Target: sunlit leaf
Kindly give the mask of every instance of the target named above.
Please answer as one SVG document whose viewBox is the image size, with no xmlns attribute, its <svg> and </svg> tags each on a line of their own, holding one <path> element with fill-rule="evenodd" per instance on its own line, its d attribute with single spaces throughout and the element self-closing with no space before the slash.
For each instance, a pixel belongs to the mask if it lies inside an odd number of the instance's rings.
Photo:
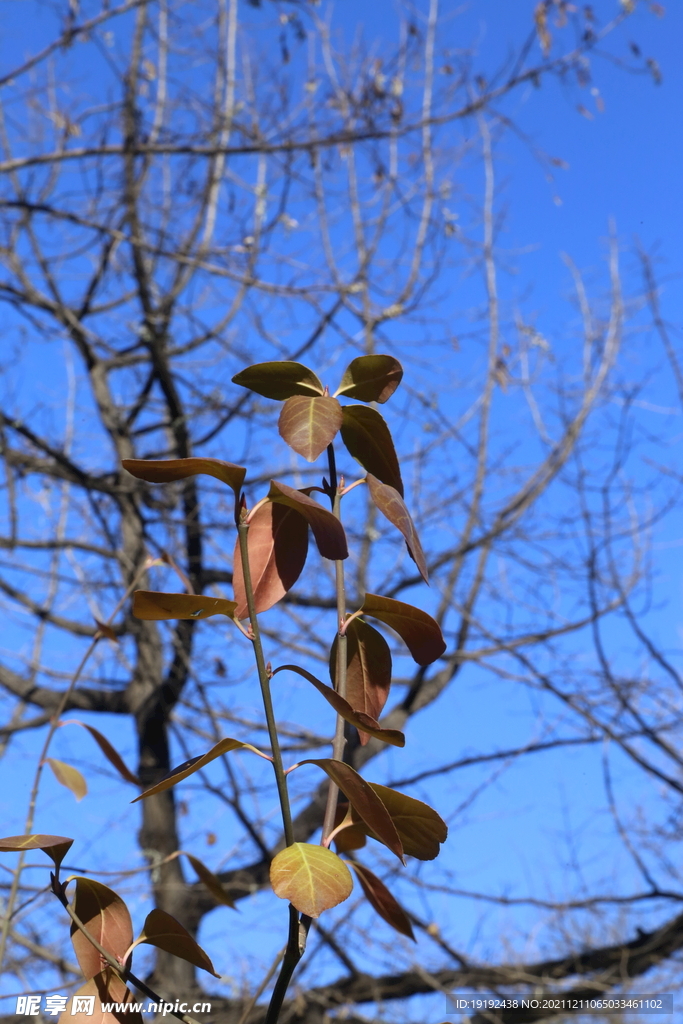
<svg viewBox="0 0 683 1024">
<path fill-rule="evenodd" d="M 133 932 L 130 914 L 124 902 L 112 889 L 93 879 L 78 877 L 73 905 L 74 912 L 93 937 L 109 953 L 121 962 L 133 942 Z M 73 921 L 70 929 L 72 941 L 78 962 L 86 978 L 92 978 L 102 970 L 102 957 Z"/>
<path fill-rule="evenodd" d="M 405 854 L 421 860 L 432 860 L 440 853 L 440 843 L 445 842 L 448 834 L 447 825 L 435 810 L 423 802 L 393 789 L 374 783 L 370 783 L 371 788 L 379 796 L 391 817 L 401 839 Z"/>
<path fill-rule="evenodd" d="M 389 814 L 382 801 L 375 792 L 373 787 L 352 768 L 343 762 L 332 758 L 303 760 L 300 764 L 314 764 L 321 768 L 336 784 L 352 806 L 357 814 L 376 837 L 381 837 L 380 841 L 403 862 L 403 850 L 398 832 Z"/>
<path fill-rule="evenodd" d="M 349 803 L 339 800 L 336 810 L 334 824 L 335 828 L 347 819 L 352 822 L 334 836 L 334 841 L 338 853 L 348 853 L 363 848 L 367 843 L 367 834 L 361 822 L 354 822 Z"/>
<path fill-rule="evenodd" d="M 378 722 L 371 716 L 363 712 L 354 710 L 349 703 L 333 689 L 320 681 L 313 675 L 306 670 L 294 665 L 285 665 L 277 668 L 272 675 L 284 670 L 288 670 L 298 674 L 310 682 L 344 720 L 355 726 L 359 730 L 384 742 L 402 748 L 405 744 L 405 737 L 400 731 L 382 728 Z"/>
<path fill-rule="evenodd" d="M 358 618 L 351 621 L 346 630 L 347 642 L 347 662 L 346 695 L 348 702 L 354 709 L 362 712 L 377 720 L 380 715 L 388 697 L 391 682 L 392 662 L 389 646 L 383 636 L 369 624 Z M 335 636 L 330 655 L 329 666 L 332 682 L 336 687 L 338 636 Z M 365 732 L 360 732 L 361 745 L 365 745 L 369 740 L 369 735 Z"/>
<path fill-rule="evenodd" d="M 215 970 L 209 957 L 184 927 L 168 913 L 159 909 L 153 909 L 147 916 L 141 933 L 137 941 L 152 945 L 187 961 L 219 978 L 221 977 Z"/>
<path fill-rule="evenodd" d="M 352 876 L 344 862 L 333 852 L 321 846 L 305 843 L 294 843 L 277 854 L 270 865 L 270 879 L 275 894 L 281 898 L 289 900 L 298 911 L 316 919 L 324 910 L 332 908 L 347 899 L 353 888 Z"/>
<path fill-rule="evenodd" d="M 351 866 L 356 874 L 366 897 L 378 914 L 392 927 L 400 933 L 416 941 L 410 920 L 404 910 L 383 882 L 366 867 L 352 860 Z"/>
<path fill-rule="evenodd" d="M 428 572 L 424 555 L 420 540 L 409 512 L 399 492 L 392 486 L 384 483 L 371 474 L 368 474 L 366 480 L 374 503 L 379 510 L 404 536 L 409 554 L 416 564 L 424 580 L 428 583 Z"/>
<path fill-rule="evenodd" d="M 40 849 L 44 852 L 59 866 L 75 840 L 66 837 L 47 834 L 33 834 L 31 835 L 13 836 L 0 838 L 0 852 L 18 852 L 26 850 Z"/>
<path fill-rule="evenodd" d="M 58 1024 L 143 1024 L 143 1018 L 140 1012 L 123 1006 L 138 1001 L 132 993 L 109 966 L 89 980 L 71 996 L 64 1011 L 59 1018 Z M 104 1012 L 103 1004 L 114 1003 L 119 1004 L 119 1009 Z M 90 1009 L 89 997 L 94 997 L 94 1007 Z M 79 1001 L 85 999 L 85 1004 Z"/>
<path fill-rule="evenodd" d="M 199 878 L 214 897 L 216 901 L 233 909 L 236 909 L 234 902 L 228 897 L 222 884 L 217 876 L 212 872 L 198 859 L 186 852 L 186 856 Z"/>
<path fill-rule="evenodd" d="M 294 361 L 272 361 L 251 365 L 233 377 L 231 381 L 265 397 L 277 400 L 285 400 L 294 396 L 321 396 L 325 393 L 323 386 L 315 373 L 302 364 Z"/>
<path fill-rule="evenodd" d="M 310 462 L 314 462 L 333 440 L 342 425 L 342 407 L 335 398 L 325 397 L 310 398 L 301 396 L 295 396 L 287 400 L 281 410 L 278 425 L 280 435 L 291 448 Z"/>
<path fill-rule="evenodd" d="M 344 529 L 338 519 L 329 511 L 323 508 L 320 504 L 301 492 L 282 483 L 271 481 L 268 498 L 272 501 L 292 508 L 305 518 L 312 530 L 319 551 L 322 556 L 332 560 L 341 560 L 348 557 L 348 549 Z"/>
<path fill-rule="evenodd" d="M 375 401 L 381 404 L 385 403 L 396 390 L 403 376 L 402 366 L 393 356 L 379 354 L 356 357 L 349 365 L 345 371 L 336 394 L 369 402 Z"/>
<path fill-rule="evenodd" d="M 164 592 L 135 591 L 133 602 L 133 615 L 139 619 L 148 620 L 191 619 L 204 619 L 217 614 L 222 614 L 230 618 L 235 617 L 236 603 L 226 599 L 201 595 L 162 593 Z"/>
<path fill-rule="evenodd" d="M 425 666 L 437 660 L 447 648 L 438 623 L 423 610 L 396 600 L 368 593 L 365 597 L 362 608 L 362 612 L 383 622 L 396 631 L 408 648 L 414 660 L 419 664 Z"/>
<path fill-rule="evenodd" d="M 175 785 L 225 753 L 238 749 L 246 749 L 263 756 L 262 752 L 252 745 L 230 738 L 224 738 L 217 743 L 206 753 L 190 759 L 173 769 L 162 779 L 131 802 L 135 802 L 161 792 Z"/>
<path fill-rule="evenodd" d="M 374 409 L 364 406 L 344 406 L 341 430 L 342 439 L 351 456 L 368 472 L 372 474 L 381 481 L 395 488 L 401 495 L 405 494 L 397 457 L 389 429 L 383 417 Z"/>
<path fill-rule="evenodd" d="M 304 567 L 308 549 L 308 524 L 297 508 L 289 507 L 283 504 L 269 502 L 257 508 L 250 520 L 247 534 L 250 572 L 257 614 L 274 606 L 288 592 L 298 579 Z M 248 615 L 247 602 L 243 576 L 239 537 L 235 546 L 233 564 L 233 588 L 237 604 L 236 615 L 241 619 Z"/>
<path fill-rule="evenodd" d="M 58 782 L 70 790 L 79 802 L 87 793 L 88 790 L 86 781 L 80 771 L 60 760 L 52 758 L 46 758 L 46 762 L 52 770 Z"/>
<path fill-rule="evenodd" d="M 219 459 L 193 458 L 169 460 L 146 460 L 128 459 L 122 461 L 123 467 L 136 478 L 155 483 L 163 483 L 176 481 L 198 475 L 210 475 L 231 487 L 237 496 L 242 486 L 246 473 L 246 468 Z"/>
<path fill-rule="evenodd" d="M 74 724 L 86 729 L 96 742 L 107 759 L 116 769 L 124 780 L 140 787 L 140 781 L 128 768 L 123 760 L 107 738 L 95 728 L 85 723 L 78 720 L 63 721 L 62 725 Z"/>
</svg>

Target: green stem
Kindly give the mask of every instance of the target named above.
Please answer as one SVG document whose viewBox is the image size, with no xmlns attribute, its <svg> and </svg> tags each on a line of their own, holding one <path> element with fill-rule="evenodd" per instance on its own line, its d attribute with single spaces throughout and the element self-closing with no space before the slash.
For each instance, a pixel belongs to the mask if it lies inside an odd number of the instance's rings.
<svg viewBox="0 0 683 1024">
<path fill-rule="evenodd" d="M 300 921 L 297 910 L 290 903 L 289 910 L 289 933 L 287 946 L 278 978 L 273 991 L 264 1024 L 277 1024 L 284 999 L 294 971 L 304 953 L 310 920 L 303 915 Z"/>
<path fill-rule="evenodd" d="M 293 829 L 286 778 L 282 760 L 270 689 L 270 674 L 265 662 L 255 605 L 248 550 L 248 522 L 242 521 L 237 523 L 245 591 L 260 685 L 273 758 L 273 763 L 281 810 L 285 841 L 287 847 L 294 843 Z M 266 1017 L 265 1024 L 277 1024 L 279 1015 L 290 980 L 305 948 L 305 931 L 302 942 L 298 912 L 290 903 L 289 910 L 290 919 L 288 941 L 279 975 L 272 994 Z"/>
<path fill-rule="evenodd" d="M 335 564 L 337 626 L 337 660 L 335 688 L 342 697 L 346 698 L 347 648 L 347 634 L 339 632 L 346 616 L 346 604 L 344 570 L 344 562 L 338 559 Z M 330 479 L 330 497 L 333 513 L 341 522 L 341 489 L 338 482 L 333 444 L 327 448 Z M 339 790 L 335 783 L 330 782 L 321 839 L 325 841 L 334 828 Z M 333 744 L 333 757 L 338 760 L 343 760 L 346 741 L 345 734 L 345 723 L 341 716 L 337 714 L 335 733 Z"/>
<path fill-rule="evenodd" d="M 273 763 L 281 811 L 285 841 L 287 847 L 294 843 L 292 819 L 286 780 L 282 759 L 270 688 L 270 675 L 266 666 L 257 616 L 248 553 L 248 524 L 242 521 L 238 526 L 238 532 L 243 575 L 255 655 L 267 726 L 272 751 Z"/>
</svg>

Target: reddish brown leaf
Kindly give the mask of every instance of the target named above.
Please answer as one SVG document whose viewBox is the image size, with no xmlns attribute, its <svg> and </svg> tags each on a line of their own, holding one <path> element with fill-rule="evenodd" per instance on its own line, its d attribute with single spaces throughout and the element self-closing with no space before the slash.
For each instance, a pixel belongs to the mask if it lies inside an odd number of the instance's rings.
<svg viewBox="0 0 683 1024">
<path fill-rule="evenodd" d="M 325 910 L 333 907 L 347 899 L 353 889 L 353 880 L 344 862 L 333 852 L 321 846 L 305 843 L 294 843 L 278 853 L 271 863 L 270 872 L 271 884 L 276 895 L 291 902 L 297 910 L 315 919 Z"/>
<path fill-rule="evenodd" d="M 125 903 L 113 890 L 93 879 L 78 877 L 73 905 L 74 912 L 90 933 L 107 952 L 122 962 L 133 941 L 133 934 L 131 918 Z M 86 979 L 92 978 L 100 972 L 103 966 L 100 954 L 76 925 L 71 923 L 71 937 L 77 959 Z"/>
<path fill-rule="evenodd" d="M 373 500 L 376 506 L 389 521 L 398 528 L 405 538 L 408 551 L 424 580 L 428 583 L 428 572 L 424 555 L 420 540 L 409 512 L 399 492 L 390 485 L 383 483 L 372 474 L 368 474 L 366 480 Z"/>
<path fill-rule="evenodd" d="M 342 425 L 342 408 L 336 398 L 295 396 L 287 400 L 282 408 L 278 424 L 279 433 L 288 445 L 310 462 L 314 462 L 333 440 Z"/>
<path fill-rule="evenodd" d="M 435 810 L 423 802 L 392 789 L 375 783 L 370 783 L 371 788 L 379 796 L 387 810 L 399 834 L 406 854 L 421 860 L 432 860 L 440 853 L 440 843 L 444 843 L 449 832 L 446 824 Z"/>
<path fill-rule="evenodd" d="M 401 747 L 405 746 L 405 737 L 400 731 L 382 728 L 379 723 L 371 716 L 363 712 L 355 711 L 348 702 L 333 689 L 320 681 L 313 675 L 306 670 L 294 665 L 285 665 L 277 668 L 272 675 L 284 670 L 293 671 L 309 681 L 328 702 L 341 717 L 361 731 L 391 745 Z"/>
<path fill-rule="evenodd" d="M 215 970 L 209 957 L 182 925 L 169 914 L 162 910 L 154 908 L 147 916 L 141 933 L 137 941 L 152 945 L 187 961 L 195 966 L 207 971 L 217 978 L 221 977 Z"/>
<path fill-rule="evenodd" d="M 269 500 L 292 508 L 305 518 L 312 530 L 319 551 L 322 556 L 332 560 L 341 560 L 348 557 L 348 548 L 343 527 L 335 516 L 307 495 L 282 483 L 271 481 L 268 496 Z"/>
<path fill-rule="evenodd" d="M 263 756 L 259 750 L 250 744 L 226 737 L 217 743 L 206 753 L 190 759 L 173 769 L 163 779 L 130 802 L 135 802 L 161 792 L 175 785 L 200 769 L 221 755 L 236 749 L 246 749 Z"/>
<path fill-rule="evenodd" d="M 87 730 L 96 742 L 107 759 L 116 769 L 124 780 L 137 786 L 141 785 L 139 779 L 130 771 L 121 757 L 106 737 L 95 728 L 85 723 L 78 720 L 63 721 L 62 725 L 74 724 L 78 725 Z"/>
<path fill-rule="evenodd" d="M 88 790 L 86 781 L 80 771 L 60 760 L 52 758 L 46 758 L 46 762 L 52 770 L 58 782 L 70 790 L 79 802 L 87 794 Z"/>
<path fill-rule="evenodd" d="M 427 613 L 413 606 L 391 599 L 367 593 L 362 608 L 362 612 L 383 622 L 395 630 L 406 644 L 413 658 L 418 664 L 426 666 L 437 660 L 447 648 L 438 623 Z"/>
<path fill-rule="evenodd" d="M 381 837 L 380 841 L 385 845 L 403 862 L 403 850 L 397 830 L 386 808 L 375 792 L 373 787 L 352 768 L 341 761 L 331 758 L 303 760 L 300 764 L 315 764 L 325 772 L 344 794 L 356 813 L 370 830 L 374 836 Z"/>
<path fill-rule="evenodd" d="M 247 388 L 265 397 L 277 400 L 285 400 L 294 396 L 322 396 L 324 392 L 323 385 L 315 374 L 304 365 L 294 361 L 272 361 L 252 365 L 232 377 L 232 382 Z"/>
<path fill-rule="evenodd" d="M 0 838 L 0 852 L 18 852 L 26 850 L 40 849 L 51 857 L 58 867 L 60 864 L 75 840 L 66 837 L 44 834 L 33 834 Z"/>
<path fill-rule="evenodd" d="M 235 616 L 236 603 L 230 600 L 201 595 L 185 594 L 176 594 L 160 592 L 135 591 L 132 610 L 135 617 L 146 620 L 193 619 L 204 619 L 216 614 L 222 614 L 231 618 Z"/>
<path fill-rule="evenodd" d="M 375 401 L 383 405 L 396 390 L 403 376 L 402 366 L 393 356 L 379 354 L 356 357 L 349 365 L 345 371 L 336 394 L 369 402 Z"/>
<path fill-rule="evenodd" d="M 109 966 L 108 967 L 89 980 L 72 995 L 65 1009 L 59 1018 L 58 1024 L 144 1024 L 141 1013 L 123 1006 L 137 1001 L 131 992 Z M 118 1003 L 121 1008 L 105 1012 L 102 1003 Z M 90 1008 L 90 997 L 94 997 L 94 1007 Z"/>
<path fill-rule="evenodd" d="M 249 521 L 248 538 L 249 564 L 257 613 L 266 611 L 278 602 L 296 582 L 304 567 L 308 549 L 308 523 L 297 509 L 278 503 L 269 502 L 258 507 Z M 233 566 L 233 587 L 237 604 L 236 615 L 241 619 L 246 617 L 248 613 L 242 567 L 239 537 L 235 546 Z"/>
<path fill-rule="evenodd" d="M 139 460 L 135 459 L 123 460 L 122 465 L 130 473 L 137 478 L 154 483 L 163 483 L 176 481 L 197 475 L 209 475 L 227 484 L 238 497 L 246 474 L 246 468 L 221 460 L 210 458 L 189 458 L 172 460 Z"/>
<path fill-rule="evenodd" d="M 212 872 L 198 859 L 188 853 L 185 854 L 200 879 L 209 891 L 220 904 L 228 906 L 233 909 L 236 909 L 234 902 L 228 897 L 218 877 Z"/>
<path fill-rule="evenodd" d="M 366 897 L 378 914 L 392 927 L 400 933 L 416 941 L 410 920 L 404 910 L 382 881 L 367 868 L 352 860 L 351 865 L 357 876 Z"/>
<path fill-rule="evenodd" d="M 376 410 L 363 406 L 344 406 L 341 430 L 342 439 L 348 451 L 368 473 L 372 474 L 384 483 L 393 487 L 403 496 L 404 490 L 398 461 L 389 429 L 384 419 Z"/>
<path fill-rule="evenodd" d="M 112 627 L 106 623 L 104 623 L 97 619 L 95 619 L 98 633 L 104 637 L 115 643 L 118 643 L 118 638 Z"/>
<path fill-rule="evenodd" d="M 347 641 L 347 663 L 346 696 L 351 707 L 378 720 L 387 699 L 391 683 L 392 665 L 390 649 L 384 637 L 370 625 L 358 618 L 351 621 L 346 631 Z M 336 688 L 338 639 L 336 635 L 330 653 L 329 668 L 332 681 Z M 369 735 L 365 732 L 360 732 L 361 745 L 365 745 L 369 740 Z"/>
<path fill-rule="evenodd" d="M 364 847 L 367 842 L 367 833 L 361 823 L 352 823 L 336 834 L 333 840 L 338 853 L 348 853 Z M 340 801 L 337 806 L 334 824 L 335 828 L 348 817 L 353 822 L 352 814 L 348 803 Z"/>
</svg>

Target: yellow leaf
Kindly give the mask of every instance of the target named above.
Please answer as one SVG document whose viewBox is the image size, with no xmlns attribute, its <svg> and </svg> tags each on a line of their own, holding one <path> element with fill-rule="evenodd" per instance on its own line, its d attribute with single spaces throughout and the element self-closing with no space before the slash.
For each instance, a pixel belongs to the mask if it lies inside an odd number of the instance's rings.
<svg viewBox="0 0 683 1024">
<path fill-rule="evenodd" d="M 270 873 L 271 884 L 276 895 L 291 902 L 297 910 L 315 919 L 325 910 L 333 907 L 347 899 L 353 889 L 353 881 L 350 872 L 342 860 L 333 852 L 323 847 L 305 843 L 294 843 L 276 855 L 271 864 Z"/>
<path fill-rule="evenodd" d="M 73 792 L 78 802 L 88 793 L 87 784 L 82 774 L 75 768 L 59 760 L 47 757 L 46 761 L 50 766 L 58 782 Z"/>
</svg>

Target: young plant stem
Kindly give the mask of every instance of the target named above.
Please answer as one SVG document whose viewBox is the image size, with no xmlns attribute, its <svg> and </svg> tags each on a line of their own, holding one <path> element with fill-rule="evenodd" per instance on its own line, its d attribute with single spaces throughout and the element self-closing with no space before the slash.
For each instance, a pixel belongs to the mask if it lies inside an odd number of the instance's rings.
<svg viewBox="0 0 683 1024">
<path fill-rule="evenodd" d="M 347 647 L 346 633 L 341 631 L 346 615 L 346 605 L 344 571 L 344 561 L 336 560 L 335 567 L 337 625 L 337 656 L 335 690 L 346 699 Z M 327 451 L 330 481 L 329 492 L 333 513 L 337 519 L 341 521 L 341 490 L 337 476 L 336 463 L 333 445 L 329 444 Z M 339 790 L 335 783 L 330 782 L 322 832 L 323 844 L 334 829 Z M 345 723 L 341 716 L 337 714 L 333 750 L 333 757 L 338 760 L 343 760 L 345 744 Z"/>
<path fill-rule="evenodd" d="M 289 936 L 280 972 L 273 991 L 264 1024 L 276 1024 L 294 971 L 304 952 L 312 919 L 303 914 L 300 918 L 295 908 L 290 903 Z M 340 520 L 341 491 L 338 483 L 333 445 L 327 448 L 330 479 L 328 494 L 331 501 L 333 514 Z M 343 561 L 335 561 L 338 631 L 344 618 L 346 610 Z M 338 796 L 338 787 L 330 781 L 323 827 L 323 840 L 333 830 Z M 337 673 L 337 691 L 344 697 L 346 688 L 346 636 L 338 636 Z M 344 722 L 341 716 L 337 715 L 333 752 L 335 758 L 342 759 L 345 745 Z M 247 564 L 246 554 L 247 544 L 240 533 L 240 547 L 243 566 Z M 245 588 L 249 603 L 249 588 L 245 571 Z"/>
<path fill-rule="evenodd" d="M 255 605 L 248 550 L 248 523 L 242 520 L 238 524 L 238 533 L 244 583 L 256 661 L 273 758 L 273 763 L 281 810 L 285 842 L 288 847 L 294 843 L 293 829 L 287 785 L 281 754 L 270 689 L 270 674 L 266 666 Z M 289 910 L 289 934 L 280 972 L 272 994 L 264 1024 L 277 1024 L 283 1001 L 294 970 L 304 952 L 306 932 L 301 930 L 298 913 L 290 903 Z"/>
<path fill-rule="evenodd" d="M 288 847 L 294 843 L 292 819 L 286 780 L 273 708 L 270 686 L 270 676 L 264 656 L 259 625 L 255 608 L 254 594 L 249 562 L 248 545 L 248 524 L 242 521 L 238 525 L 238 533 L 246 598 L 252 634 L 252 639 L 267 726 L 272 752 L 274 770 L 282 817 L 285 842 Z"/>
<path fill-rule="evenodd" d="M 305 950 L 307 936 L 310 925 L 310 919 L 305 919 L 303 915 L 300 921 L 298 912 L 294 906 L 289 904 L 289 929 L 288 940 L 281 968 L 270 1001 L 264 1024 L 277 1024 L 286 993 L 294 971 Z"/>
</svg>

